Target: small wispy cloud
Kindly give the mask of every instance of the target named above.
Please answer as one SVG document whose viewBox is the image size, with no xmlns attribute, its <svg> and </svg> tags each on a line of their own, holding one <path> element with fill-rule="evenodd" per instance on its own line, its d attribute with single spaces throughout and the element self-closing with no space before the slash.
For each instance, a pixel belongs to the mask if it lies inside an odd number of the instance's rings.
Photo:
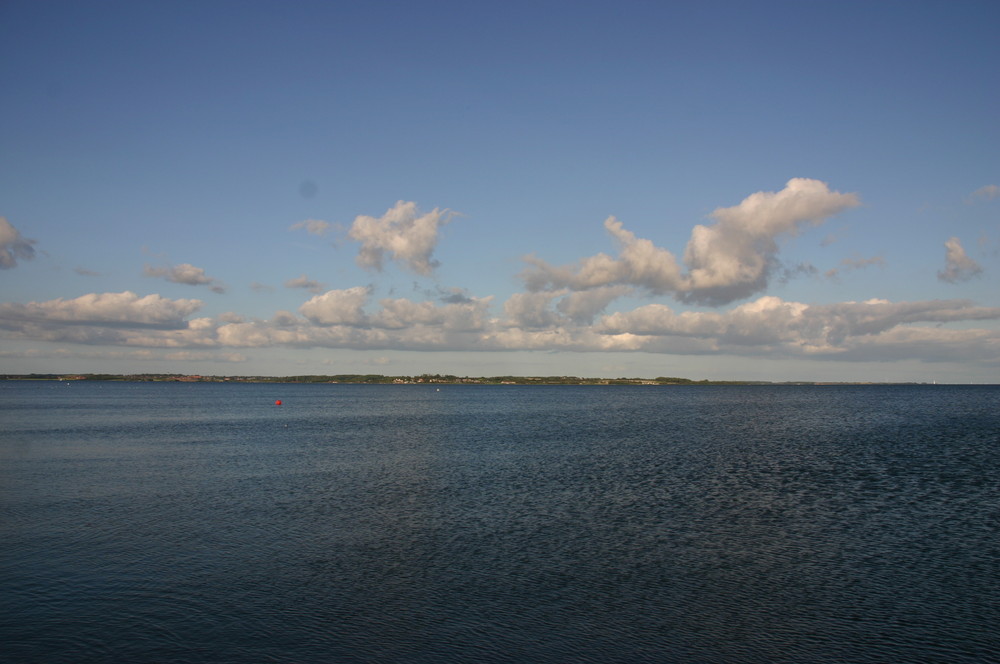
<svg viewBox="0 0 1000 664">
<path fill-rule="evenodd" d="M 36 241 L 22 236 L 19 230 L 14 227 L 5 217 L 0 217 L 0 269 L 10 269 L 18 266 L 18 260 L 32 260 L 35 256 L 34 245 Z"/>
<path fill-rule="evenodd" d="M 991 184 L 982 187 L 974 191 L 970 196 L 970 202 L 973 202 L 977 200 L 991 200 L 1000 197 L 1000 186 L 995 184 Z"/>
<path fill-rule="evenodd" d="M 250 284 L 250 288 L 255 292 L 260 293 L 270 293 L 274 291 L 274 287 L 255 281 Z"/>
<path fill-rule="evenodd" d="M 204 269 L 186 263 L 170 267 L 154 267 L 146 265 L 143 271 L 144 276 L 164 279 L 169 282 L 196 286 L 208 286 L 212 291 L 220 294 L 226 292 L 226 287 L 217 279 L 207 276 Z"/>
<path fill-rule="evenodd" d="M 944 269 L 938 272 L 938 279 L 945 282 L 952 283 L 969 280 L 981 274 L 982 268 L 976 261 L 967 255 L 958 237 L 953 237 L 945 242 L 946 252 L 946 265 Z"/>
<path fill-rule="evenodd" d="M 315 280 L 310 279 L 304 274 L 296 278 L 290 279 L 284 282 L 284 286 L 287 288 L 296 289 L 304 289 L 317 294 L 326 290 L 326 285 Z"/>
<path fill-rule="evenodd" d="M 309 219 L 292 224 L 288 230 L 297 230 L 304 229 L 310 234 L 320 236 L 324 235 L 334 228 L 332 224 L 325 221 L 313 219 Z"/>
<path fill-rule="evenodd" d="M 834 278 L 838 276 L 842 273 L 857 270 L 866 269 L 873 266 L 883 268 L 886 266 L 886 261 L 881 255 L 868 258 L 845 258 L 840 263 L 840 267 L 828 270 L 823 274 L 828 278 Z"/>
</svg>

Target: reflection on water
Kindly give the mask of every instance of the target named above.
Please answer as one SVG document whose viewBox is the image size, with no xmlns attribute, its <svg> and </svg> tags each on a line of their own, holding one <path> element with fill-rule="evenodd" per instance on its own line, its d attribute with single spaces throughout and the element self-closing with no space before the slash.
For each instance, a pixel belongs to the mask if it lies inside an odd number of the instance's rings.
<svg viewBox="0 0 1000 664">
<path fill-rule="evenodd" d="M 660 662 L 986 661 L 1000 659 L 1000 557 L 995 536 L 1000 505 L 1000 389 L 988 387 L 544 387 L 280 385 L 0 383 L 0 484 L 5 512 L 0 570 L 0 638 L 13 661 Z"/>
</svg>

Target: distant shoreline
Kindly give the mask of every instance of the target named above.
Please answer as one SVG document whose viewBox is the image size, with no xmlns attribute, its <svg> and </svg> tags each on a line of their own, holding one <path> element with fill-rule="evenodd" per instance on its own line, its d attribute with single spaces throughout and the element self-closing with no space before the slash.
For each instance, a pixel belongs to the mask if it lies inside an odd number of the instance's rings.
<svg viewBox="0 0 1000 664">
<path fill-rule="evenodd" d="M 412 376 L 389 376 L 378 374 L 303 375 L 278 377 L 274 376 L 220 376 L 176 374 L 0 374 L 0 380 L 8 381 L 31 380 L 51 381 L 126 382 L 249 383 L 294 383 L 420 385 L 418 384 L 475 385 L 590 385 L 650 386 L 719 385 L 807 385 L 824 386 L 847 385 L 933 385 L 937 383 L 853 381 L 752 381 L 730 380 L 695 380 L 677 377 L 637 378 L 584 378 L 573 376 L 506 376 L 476 377 L 434 374 L 424 374 Z"/>
</svg>

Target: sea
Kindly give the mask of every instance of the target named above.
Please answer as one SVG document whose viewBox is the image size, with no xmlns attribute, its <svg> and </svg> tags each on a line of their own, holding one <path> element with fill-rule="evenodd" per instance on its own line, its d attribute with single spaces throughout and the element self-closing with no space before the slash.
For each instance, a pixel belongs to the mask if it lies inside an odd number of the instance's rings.
<svg viewBox="0 0 1000 664">
<path fill-rule="evenodd" d="M 1000 386 L 886 385 L 627 386 L 395 385 L 6 381 L 0 392 L 0 661 L 15 663 L 399 662 L 403 663 L 1000 662 Z"/>
</svg>

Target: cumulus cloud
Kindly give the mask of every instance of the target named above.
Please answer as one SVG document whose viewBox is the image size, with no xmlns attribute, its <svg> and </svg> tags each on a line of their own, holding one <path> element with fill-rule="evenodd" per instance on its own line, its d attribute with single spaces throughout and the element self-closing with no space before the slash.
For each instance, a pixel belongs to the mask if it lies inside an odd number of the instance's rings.
<svg viewBox="0 0 1000 664">
<path fill-rule="evenodd" d="M 583 291 L 571 291 L 567 289 L 513 294 L 504 304 L 505 326 L 511 328 L 521 328 L 529 330 L 549 329 L 559 327 L 588 325 L 592 323 L 595 316 L 600 313 L 614 300 L 630 292 L 631 288 L 627 286 L 609 286 Z"/>
<path fill-rule="evenodd" d="M 366 325 L 368 317 L 363 308 L 366 304 L 371 294 L 371 287 L 354 287 L 349 289 L 339 290 L 331 290 L 321 295 L 317 295 L 301 305 L 299 309 L 300 313 L 313 323 L 319 325 L 342 325 L 359 326 Z"/>
<path fill-rule="evenodd" d="M 950 283 L 956 283 L 962 281 L 967 281 L 979 275 L 982 271 L 982 267 L 973 259 L 967 255 L 958 237 L 953 237 L 945 242 L 946 254 L 945 258 L 946 264 L 944 269 L 937 274 L 939 280 Z"/>
<path fill-rule="evenodd" d="M 143 272 L 144 276 L 159 278 L 174 283 L 198 286 L 202 285 L 209 286 L 212 291 L 218 293 L 225 293 L 226 287 L 217 279 L 207 276 L 203 268 L 196 267 L 190 264 L 185 263 L 170 267 L 154 267 L 146 265 Z"/>
<path fill-rule="evenodd" d="M 991 184 L 982 187 L 973 192 L 971 196 L 973 200 L 977 199 L 982 200 L 992 200 L 1000 196 L 1000 186 L 995 184 Z"/>
<path fill-rule="evenodd" d="M 488 316 L 488 299 L 458 306 L 399 300 L 381 300 L 381 308 L 369 315 L 360 310 L 368 293 L 337 292 L 315 302 L 326 306 L 321 318 L 311 310 L 312 319 L 282 311 L 269 321 L 194 319 L 186 328 L 172 331 L 150 329 L 143 334 L 120 334 L 115 328 L 74 334 L 69 331 L 40 337 L 59 341 L 184 348 L 216 346 L 242 348 L 269 346 L 431 350 L 495 350 L 639 351 L 674 354 L 705 354 L 859 360 L 879 359 L 874 349 L 885 348 L 896 359 L 917 358 L 929 361 L 962 357 L 988 363 L 1000 363 L 1000 334 L 994 331 L 970 329 L 950 330 L 939 327 L 947 323 L 1000 319 L 1000 308 L 978 307 L 967 301 L 942 301 L 895 303 L 882 300 L 821 306 L 785 301 L 768 295 L 725 312 L 675 312 L 663 305 L 653 304 L 604 316 L 594 325 L 575 325 L 565 316 L 553 315 L 544 307 L 531 308 L 532 298 L 541 303 L 550 293 L 527 294 L 527 299 L 512 298 L 506 308 L 509 318 L 502 326 Z"/>
<path fill-rule="evenodd" d="M 434 327 L 446 331 L 469 331 L 482 329 L 488 319 L 490 298 L 467 298 L 458 302 L 440 304 L 430 301 L 417 302 L 403 298 L 387 298 L 379 301 L 380 310 L 370 314 L 364 310 L 371 298 L 372 289 L 367 287 L 356 287 L 350 289 L 332 290 L 312 298 L 299 308 L 299 312 L 313 325 L 330 327 L 343 326 L 376 330 L 411 330 L 420 327 Z"/>
<path fill-rule="evenodd" d="M 438 241 L 439 228 L 451 221 L 453 215 L 446 210 L 435 209 L 422 215 L 414 202 L 399 201 L 380 218 L 363 215 L 356 217 L 349 231 L 350 238 L 360 242 L 362 246 L 356 259 L 357 263 L 367 269 L 382 270 L 386 259 L 398 262 L 409 270 L 421 275 L 429 275 L 439 263 L 431 258 Z"/>
<path fill-rule="evenodd" d="M 457 350 L 489 349 L 482 346 L 483 335 L 490 329 L 489 307 L 491 298 L 471 298 L 461 303 L 441 304 L 430 301 L 417 302 L 404 299 L 382 299 L 371 313 L 364 311 L 371 295 L 371 288 L 355 288 L 328 292 L 313 298 L 300 307 L 301 318 L 285 311 L 268 321 L 254 321 L 218 326 L 218 342 L 222 345 L 240 347 L 286 346 L 305 348 L 320 347 L 362 349 Z"/>
<path fill-rule="evenodd" d="M 802 226 L 807 224 L 818 225 L 831 216 L 861 203 L 855 195 L 831 191 L 826 183 L 814 179 L 794 178 L 780 192 L 758 192 L 746 198 L 736 206 L 716 209 L 711 215 L 717 222 L 710 226 L 699 225 L 694 228 L 683 258 L 689 272 L 681 299 L 709 304 L 722 304 L 746 297 L 765 288 L 775 266 L 779 249 L 776 238 L 785 235 L 795 235 Z"/>
<path fill-rule="evenodd" d="M 283 285 L 287 288 L 297 288 L 304 289 L 317 294 L 323 291 L 326 287 L 326 285 L 320 282 L 307 278 L 306 275 L 300 275 L 299 277 L 287 280 Z"/>
<path fill-rule="evenodd" d="M 407 329 L 418 326 L 438 328 L 447 332 L 455 331 L 468 332 L 482 330 L 489 319 L 489 304 L 493 298 L 472 298 L 462 302 L 441 304 L 428 301 L 416 302 L 405 299 L 384 299 L 379 302 L 381 309 L 377 315 L 371 317 L 370 323 L 373 327 L 389 329 Z"/>
<path fill-rule="evenodd" d="M 591 324 L 596 315 L 604 311 L 611 302 L 631 292 L 632 288 L 628 286 L 610 286 L 584 291 L 570 292 L 555 305 L 557 310 L 577 324 Z"/>
<path fill-rule="evenodd" d="M 603 253 L 583 259 L 576 266 L 554 267 L 533 256 L 525 257 L 531 267 L 520 275 L 530 291 L 565 288 L 580 290 L 618 285 L 632 285 L 644 288 L 655 294 L 671 292 L 679 288 L 681 281 L 680 270 L 673 255 L 669 251 L 656 247 L 649 240 L 638 238 L 613 216 L 604 221 L 604 227 L 620 246 L 619 256 L 615 258 Z"/>
<path fill-rule="evenodd" d="M 566 291 L 548 291 L 544 292 L 522 293 L 514 293 L 504 304 L 504 312 L 507 318 L 508 326 L 526 329 L 546 329 L 565 324 L 563 317 L 551 310 L 550 305 L 555 298 L 565 295 Z"/>
<path fill-rule="evenodd" d="M 810 263 L 786 264 L 778 260 L 780 241 L 859 203 L 853 194 L 840 194 L 817 180 L 796 179 L 779 191 L 753 194 L 735 206 L 716 209 L 707 224 L 694 227 L 680 263 L 671 252 L 631 233 L 613 216 L 603 223 L 616 248 L 615 254 L 597 254 L 567 266 L 553 266 L 536 257 L 526 257 L 525 292 L 511 295 L 494 318 L 491 297 L 477 297 L 462 288 L 423 288 L 416 282 L 410 297 L 374 298 L 375 286 L 330 290 L 303 274 L 283 285 L 313 292 L 297 311 L 277 311 L 267 320 L 230 313 L 191 319 L 202 306 L 201 300 L 169 300 L 158 295 L 139 296 L 131 292 L 92 294 L 73 299 L 0 305 L 0 337 L 66 343 L 147 348 L 151 356 L 223 361 L 229 351 L 266 347 L 464 351 L 555 350 L 579 352 L 611 351 L 852 360 L 917 359 L 926 361 L 967 360 L 1000 366 L 1000 333 L 995 329 L 970 329 L 973 321 L 1000 321 L 1000 308 L 980 307 L 966 300 L 895 302 L 878 299 L 816 306 L 769 296 L 748 299 L 771 280 L 818 272 Z M 376 270 L 393 260 L 421 275 L 431 271 L 440 226 L 448 221 L 448 212 L 419 213 L 414 204 L 401 202 L 380 218 L 358 217 L 350 232 L 362 245 L 357 262 Z M 946 242 L 946 267 L 939 276 L 946 281 L 961 281 L 982 272 L 955 237 Z M 626 310 L 613 311 L 612 303 L 631 296 L 653 294 L 719 307 L 709 311 L 676 311 L 661 303 Z M 170 268 L 146 268 L 146 274 L 177 283 L 221 287 L 201 269 L 185 264 Z M 832 273 L 883 265 L 882 257 L 845 259 Z M 319 235 L 328 228 L 302 222 L 298 226 Z M 720 305 L 745 300 L 725 311 Z"/>
<path fill-rule="evenodd" d="M 331 230 L 332 226 L 329 222 L 313 219 L 308 219 L 303 221 L 295 223 L 290 226 L 289 230 L 294 230 L 305 229 L 308 233 L 313 235 L 322 236 Z"/>
<path fill-rule="evenodd" d="M 566 288 L 577 291 L 616 285 L 636 286 L 654 294 L 671 294 L 682 301 L 712 305 L 721 305 L 745 298 L 764 289 L 778 267 L 779 237 L 795 235 L 803 225 L 818 225 L 831 216 L 861 203 L 855 195 L 831 191 L 825 182 L 797 177 L 789 181 L 780 192 L 756 192 L 734 207 L 716 209 L 711 215 L 715 224 L 694 226 L 684 253 L 684 261 L 687 271 L 683 274 L 673 254 L 645 239 L 638 238 L 613 217 L 605 221 L 605 228 L 620 245 L 619 256 L 613 257 L 603 253 L 582 260 L 576 265 L 561 267 L 551 266 L 533 255 L 524 259 L 530 266 L 521 276 L 530 292 Z"/>
<path fill-rule="evenodd" d="M 10 269 L 18 266 L 18 260 L 32 260 L 36 254 L 33 245 L 37 242 L 31 239 L 24 238 L 19 231 L 4 217 L 0 217 L 0 269 Z"/>
</svg>

